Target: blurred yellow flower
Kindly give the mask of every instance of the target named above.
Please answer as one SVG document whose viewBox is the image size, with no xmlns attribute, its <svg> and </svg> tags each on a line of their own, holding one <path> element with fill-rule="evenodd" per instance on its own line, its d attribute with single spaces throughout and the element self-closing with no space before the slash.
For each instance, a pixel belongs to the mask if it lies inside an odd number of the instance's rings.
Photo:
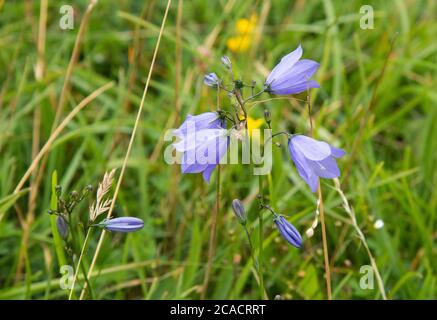
<svg viewBox="0 0 437 320">
<path fill-rule="evenodd" d="M 258 18 L 256 14 L 254 14 L 248 19 L 238 19 L 235 26 L 237 35 L 233 37 L 230 37 L 227 41 L 227 46 L 230 51 L 235 52 L 245 52 L 250 46 L 252 41 L 252 37 L 257 24 Z"/>
<path fill-rule="evenodd" d="M 253 14 L 250 19 L 238 19 L 236 23 L 236 29 L 238 34 L 243 34 L 241 35 L 252 33 L 254 30 L 255 29 L 258 18 L 257 17 L 255 14 Z"/>
<path fill-rule="evenodd" d="M 227 40 L 227 46 L 230 51 L 235 52 L 244 52 L 249 48 L 251 43 L 250 39 L 248 35 L 244 35 L 246 36 L 238 36 L 232 37 Z"/>
<path fill-rule="evenodd" d="M 257 129 L 258 129 L 262 126 L 264 122 L 263 119 L 255 119 L 249 116 L 247 118 L 247 127 L 250 137 L 252 134 L 252 130 Z"/>
</svg>

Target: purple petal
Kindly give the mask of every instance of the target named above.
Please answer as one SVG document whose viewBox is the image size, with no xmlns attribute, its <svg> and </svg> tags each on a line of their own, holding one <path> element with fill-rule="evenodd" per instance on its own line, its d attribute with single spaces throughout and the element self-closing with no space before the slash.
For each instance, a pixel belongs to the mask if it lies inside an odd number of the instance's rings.
<svg viewBox="0 0 437 320">
<path fill-rule="evenodd" d="M 218 149 L 218 151 L 216 155 L 216 162 L 212 164 L 207 165 L 207 166 L 203 172 L 203 177 L 205 181 L 209 183 L 211 175 L 216 166 L 220 163 L 220 161 L 226 153 L 229 143 L 229 138 L 227 137 L 225 138 L 220 138 Z"/>
<path fill-rule="evenodd" d="M 108 220 L 102 222 L 101 225 L 103 225 L 105 229 L 110 230 L 108 231 L 123 232 L 130 232 L 138 230 L 143 228 L 144 224 L 144 223 L 141 219 L 133 217 L 121 217 L 119 218 L 115 218 Z"/>
<path fill-rule="evenodd" d="M 283 95 L 296 94 L 307 91 L 309 89 L 316 88 L 320 88 L 320 86 L 316 81 L 312 80 L 308 80 L 307 82 L 301 82 L 287 87 L 279 88 L 281 89 L 275 88 L 276 89 L 271 88 L 271 92 L 274 94 L 279 95 Z"/>
<path fill-rule="evenodd" d="M 226 151 L 227 131 L 224 129 L 207 129 L 207 130 L 198 131 L 198 135 L 204 135 L 203 138 L 199 138 L 196 148 L 196 158 L 199 163 L 216 164 L 221 160 L 218 157 L 222 151 Z M 225 144 L 225 148 L 223 148 L 223 144 Z"/>
<path fill-rule="evenodd" d="M 117 217 L 119 218 L 114 218 L 107 220 L 106 219 L 106 224 L 124 223 L 125 224 L 134 224 L 138 223 L 140 224 L 144 222 L 140 219 L 135 217 Z"/>
<path fill-rule="evenodd" d="M 317 190 L 318 184 L 318 180 L 317 176 L 313 173 L 312 169 L 303 155 L 300 151 L 296 150 L 290 140 L 289 143 L 289 151 L 292 159 L 295 164 L 299 174 L 302 179 L 309 185 L 309 186 L 313 193 Z"/>
<path fill-rule="evenodd" d="M 308 161 L 308 163 L 312 169 L 312 170 L 315 174 L 316 175 L 322 178 L 326 178 L 330 179 L 335 178 L 340 176 L 340 169 L 339 169 L 337 164 L 335 158 L 332 156 L 320 161 Z"/>
<path fill-rule="evenodd" d="M 188 133 L 183 139 L 173 144 L 174 148 L 179 152 L 184 152 L 192 150 L 203 150 L 208 147 L 208 145 L 212 143 L 220 136 L 224 135 L 225 131 L 224 129 L 204 129 Z"/>
<path fill-rule="evenodd" d="M 117 232 L 125 233 L 132 232 L 142 229 L 143 226 L 139 226 L 120 224 L 113 224 L 104 228 L 110 231 Z"/>
<path fill-rule="evenodd" d="M 284 217 L 280 216 L 279 218 L 275 219 L 275 223 L 277 226 L 282 236 L 292 245 L 296 247 L 300 248 L 302 243 L 302 238 L 301 236 L 295 227 L 284 218 Z"/>
<path fill-rule="evenodd" d="M 181 170 L 183 174 L 190 173 L 199 173 L 204 171 L 208 166 L 208 164 L 203 164 L 193 163 L 189 164 L 183 163 L 181 165 Z"/>
<path fill-rule="evenodd" d="M 214 73 L 209 73 L 204 76 L 204 84 L 208 86 L 215 87 L 217 87 L 220 82 L 220 80 L 216 74 Z"/>
<path fill-rule="evenodd" d="M 276 65 L 267 78 L 265 83 L 267 84 L 271 84 L 275 79 L 278 79 L 291 70 L 291 69 L 301 57 L 303 52 L 301 45 L 299 45 L 294 51 L 288 54 L 282 58 L 280 62 Z"/>
<path fill-rule="evenodd" d="M 329 144 L 325 142 L 316 140 L 306 136 L 302 135 L 295 135 L 290 140 L 295 149 L 301 152 L 305 158 L 314 161 L 319 161 L 325 159 L 331 155 L 331 149 Z"/>
<path fill-rule="evenodd" d="M 307 84 L 309 80 L 319 67 L 319 63 L 312 60 L 304 59 L 299 61 L 285 74 L 271 83 L 271 88 L 274 92 L 276 90 L 281 90 L 288 87 L 299 85 L 303 84 Z M 306 85 L 305 88 L 308 86 Z"/>
<path fill-rule="evenodd" d="M 212 173 L 216 166 L 215 164 L 211 164 L 210 166 L 209 164 L 203 172 L 202 175 L 204 180 L 209 183 L 210 182 L 210 178 Z"/>
<path fill-rule="evenodd" d="M 340 158 L 346 154 L 346 152 L 342 149 L 334 147 L 331 145 L 330 144 L 331 151 L 331 155 L 336 158 Z"/>
<path fill-rule="evenodd" d="M 198 130 L 213 128 L 217 128 L 220 127 L 220 121 L 217 112 L 206 112 L 195 116 L 189 115 L 188 114 L 185 120 L 177 130 L 176 128 L 173 132 L 176 136 L 181 137 L 187 134 L 187 132 L 191 124 L 193 130 L 197 131 Z"/>
</svg>

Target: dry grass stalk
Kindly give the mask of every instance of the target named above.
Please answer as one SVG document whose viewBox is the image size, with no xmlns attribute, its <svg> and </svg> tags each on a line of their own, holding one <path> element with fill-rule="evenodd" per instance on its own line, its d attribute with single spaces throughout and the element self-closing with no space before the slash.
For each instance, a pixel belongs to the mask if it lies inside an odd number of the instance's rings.
<svg viewBox="0 0 437 320">
<path fill-rule="evenodd" d="M 104 175 L 102 182 L 100 183 L 96 193 L 96 200 L 90 207 L 90 220 L 93 221 L 100 215 L 108 211 L 112 203 L 112 199 L 108 199 L 104 200 L 104 198 L 109 191 L 112 185 L 115 173 L 115 168 L 108 173 L 107 171 Z"/>
</svg>

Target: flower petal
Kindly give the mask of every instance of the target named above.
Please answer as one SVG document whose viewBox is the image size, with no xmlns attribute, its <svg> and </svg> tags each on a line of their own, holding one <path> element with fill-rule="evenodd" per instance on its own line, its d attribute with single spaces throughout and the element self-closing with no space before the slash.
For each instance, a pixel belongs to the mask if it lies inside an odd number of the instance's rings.
<svg viewBox="0 0 437 320">
<path fill-rule="evenodd" d="M 316 140 L 306 136 L 302 135 L 294 135 L 290 140 L 296 150 L 300 151 L 306 159 L 317 161 L 323 160 L 331 155 L 331 149 L 329 144 L 325 142 Z"/>
<path fill-rule="evenodd" d="M 346 154 L 346 152 L 342 149 L 334 147 L 331 145 L 330 144 L 331 151 L 331 155 L 336 158 L 340 158 Z"/>
<path fill-rule="evenodd" d="M 201 114 L 193 116 L 188 114 L 185 120 L 178 129 L 173 130 L 173 134 L 181 138 L 186 135 L 188 130 L 193 131 L 205 129 L 209 129 L 221 127 L 219 118 L 217 112 L 206 112 Z"/>
<path fill-rule="evenodd" d="M 218 139 L 220 139 L 218 148 L 218 152 L 216 154 L 216 162 L 212 164 L 208 164 L 204 171 L 203 172 L 203 177 L 205 181 L 209 183 L 211 175 L 216 166 L 220 163 L 220 161 L 226 153 L 229 143 L 229 138 L 227 137 L 221 137 Z"/>
<path fill-rule="evenodd" d="M 307 83 L 312 76 L 317 70 L 320 64 L 312 60 L 304 59 L 295 63 L 292 68 L 288 72 L 278 79 L 271 84 L 271 89 L 273 90 L 295 85 L 296 84 Z"/>
<path fill-rule="evenodd" d="M 311 167 L 313 172 L 318 176 L 322 178 L 332 179 L 340 176 L 340 170 L 338 166 L 334 157 L 331 156 L 321 161 L 308 161 L 309 166 Z"/>
<path fill-rule="evenodd" d="M 134 217 L 121 217 L 119 218 L 115 218 L 103 221 L 101 224 L 106 229 L 110 231 L 119 232 L 124 232 L 122 233 L 135 231 L 143 228 L 144 224 L 144 223 L 141 219 Z"/>
<path fill-rule="evenodd" d="M 288 72 L 289 72 L 296 62 L 301 58 L 303 51 L 301 46 L 299 43 L 299 46 L 292 52 L 283 57 L 280 62 L 276 65 L 267 78 L 265 82 L 267 84 L 272 84 L 272 83 L 275 79 L 277 80 L 283 75 Z"/>
<path fill-rule="evenodd" d="M 302 179 L 309 185 L 309 186 L 313 193 L 317 190 L 318 184 L 318 180 L 317 176 L 313 173 L 311 166 L 309 166 L 308 162 L 300 151 L 296 150 L 291 142 L 290 138 L 289 145 L 289 151 L 292 159 L 295 164 L 299 174 Z"/>
<path fill-rule="evenodd" d="M 300 248 L 302 243 L 302 238 L 301 236 L 295 227 L 284 218 L 284 217 L 280 216 L 279 218 L 275 219 L 275 223 L 277 226 L 282 236 L 292 245 L 296 247 Z"/>
<path fill-rule="evenodd" d="M 181 140 L 177 142 L 173 143 L 174 148 L 179 152 L 185 152 L 190 151 L 195 149 L 196 151 L 204 149 L 208 147 L 212 143 L 219 137 L 224 135 L 227 131 L 224 129 L 204 129 L 202 130 L 197 130 L 189 133 Z"/>
<path fill-rule="evenodd" d="M 189 163 L 182 163 L 181 166 L 181 170 L 183 174 L 190 173 L 199 173 L 205 171 L 208 166 L 208 164 Z"/>
<path fill-rule="evenodd" d="M 296 94 L 307 91 L 309 89 L 316 88 L 320 88 L 320 86 L 316 81 L 312 80 L 309 80 L 305 82 L 296 83 L 292 85 L 279 88 L 271 89 L 271 93 L 278 95 L 283 95 Z"/>
</svg>

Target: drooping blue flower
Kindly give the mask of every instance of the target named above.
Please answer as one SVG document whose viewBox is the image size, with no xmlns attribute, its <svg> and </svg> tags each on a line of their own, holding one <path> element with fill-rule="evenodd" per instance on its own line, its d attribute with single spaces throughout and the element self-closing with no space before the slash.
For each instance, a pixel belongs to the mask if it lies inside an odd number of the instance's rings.
<svg viewBox="0 0 437 320">
<path fill-rule="evenodd" d="M 288 146 L 291 157 L 297 168 L 299 174 L 309 186 L 313 192 L 316 192 L 318 185 L 318 177 L 332 179 L 340 176 L 340 171 L 336 162 L 336 158 L 340 158 L 347 153 L 343 150 L 332 146 L 325 142 L 316 140 L 303 135 L 294 135 L 289 139 Z"/>
<path fill-rule="evenodd" d="M 280 62 L 276 65 L 267 78 L 264 85 L 266 91 L 274 94 L 281 95 L 295 94 L 303 92 L 311 88 L 320 88 L 319 84 L 315 81 L 310 79 L 319 67 L 319 63 L 311 60 L 305 59 L 300 60 L 303 51 L 300 44 L 297 49 L 282 58 Z"/>
<path fill-rule="evenodd" d="M 211 87 L 216 87 L 219 85 L 220 81 L 220 80 L 216 74 L 214 73 L 209 73 L 204 76 L 204 84 Z"/>
<path fill-rule="evenodd" d="M 274 221 L 278 229 L 283 237 L 292 245 L 298 248 L 300 248 L 302 244 L 302 238 L 301 236 L 295 227 L 282 216 L 277 216 Z"/>
<path fill-rule="evenodd" d="M 141 219 L 134 217 L 118 217 L 120 218 L 115 218 L 109 219 L 102 221 L 99 225 L 110 231 L 117 232 L 125 233 L 132 232 L 142 229 L 144 225 L 144 223 Z"/>
<path fill-rule="evenodd" d="M 229 139 L 224 120 L 220 119 L 218 113 L 214 112 L 209 112 L 194 116 L 188 116 L 184 123 L 173 132 L 180 140 L 172 145 L 178 152 L 183 153 L 181 167 L 183 173 L 202 173 L 205 181 L 209 182 L 212 173 L 214 169 L 226 153 L 229 143 Z"/>
</svg>

